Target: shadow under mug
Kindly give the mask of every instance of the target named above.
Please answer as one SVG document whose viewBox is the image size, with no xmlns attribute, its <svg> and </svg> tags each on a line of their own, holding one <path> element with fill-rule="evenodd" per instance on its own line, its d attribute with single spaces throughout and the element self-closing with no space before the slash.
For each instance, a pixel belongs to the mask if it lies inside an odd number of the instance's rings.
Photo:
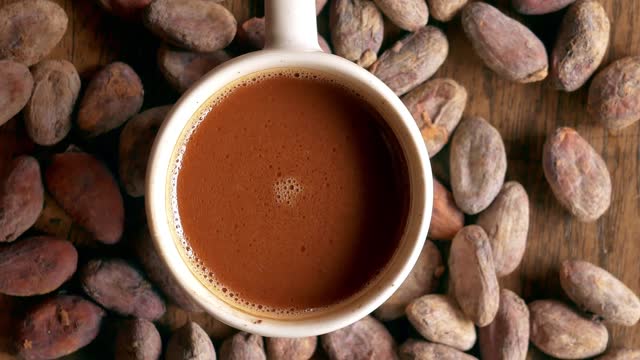
<svg viewBox="0 0 640 360">
<path fill-rule="evenodd" d="M 429 158 L 419 130 L 412 116 L 397 96 L 382 82 L 363 68 L 345 59 L 321 52 L 317 39 L 315 0 L 265 0 L 266 37 L 266 49 L 238 57 L 215 68 L 185 93 L 168 114 L 157 136 L 150 155 L 146 181 L 146 207 L 149 229 L 157 251 L 177 283 L 208 313 L 219 320 L 240 330 L 271 337 L 299 337 L 319 335 L 350 325 L 373 311 L 391 296 L 409 274 L 419 255 L 427 235 L 432 210 L 433 194 L 432 176 Z M 279 68 L 296 68 L 326 74 L 357 92 L 379 112 L 397 140 L 405 158 L 409 183 L 410 202 L 406 225 L 397 250 L 384 270 L 367 288 L 355 296 L 324 311 L 298 318 L 271 318 L 254 314 L 231 305 L 206 287 L 192 271 L 181 253 L 181 244 L 176 232 L 176 221 L 172 208 L 172 175 L 176 162 L 177 154 L 185 135 L 206 108 L 210 99 L 229 84 L 255 73 Z"/>
</svg>

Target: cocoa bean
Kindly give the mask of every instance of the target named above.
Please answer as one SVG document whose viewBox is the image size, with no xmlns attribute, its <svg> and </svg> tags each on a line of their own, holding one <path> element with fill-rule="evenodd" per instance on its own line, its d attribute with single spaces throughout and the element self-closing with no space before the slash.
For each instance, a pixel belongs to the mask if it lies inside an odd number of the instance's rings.
<svg viewBox="0 0 640 360">
<path fill-rule="evenodd" d="M 244 332 L 240 332 L 229 338 L 224 341 L 220 350 L 220 360 L 266 360 L 266 355 L 264 349 L 264 342 L 262 337 L 257 335 L 251 334 Z"/>
<path fill-rule="evenodd" d="M 531 328 L 530 332 L 531 342 L 543 352 L 554 357 L 566 359 L 579 359 L 592 357 L 600 354 L 605 351 L 608 340 L 608 333 L 606 327 L 599 323 L 588 320 L 563 303 L 555 300 L 538 300 L 529 304 Z"/>
<path fill-rule="evenodd" d="M 179 92 L 183 93 L 208 72 L 219 65 L 232 58 L 228 52 L 221 50 L 209 53 L 200 53 L 183 50 L 166 45 L 162 45 L 158 51 L 158 65 L 162 73 L 171 86 Z"/>
<path fill-rule="evenodd" d="M 54 155 L 51 162 L 45 173 L 45 181 L 47 188 L 55 200 L 71 217 L 78 224 L 94 236 L 96 240 L 109 244 L 117 243 L 122 235 L 124 223 L 124 214 L 123 201 L 117 185 L 109 171 L 102 163 L 89 154 L 80 152 L 68 152 Z"/>
<path fill-rule="evenodd" d="M 185 49 L 200 52 L 211 52 L 222 49 L 231 43 L 236 33 L 237 23 L 232 13 L 223 6 L 214 2 L 206 0 L 155 0 L 146 8 L 144 16 L 144 23 L 153 33 L 165 41 Z"/>
<path fill-rule="evenodd" d="M 82 269 L 80 273 L 80 281 L 85 292 L 93 299 L 106 308 L 126 316 L 133 316 L 153 321 L 159 319 L 166 310 L 164 302 L 154 290 L 150 284 L 137 269 L 120 259 L 95 259 L 88 262 Z"/>
<path fill-rule="evenodd" d="M 154 324 L 147 320 L 136 318 L 127 320 L 121 323 L 118 328 L 115 343 L 115 359 L 122 360 L 156 360 L 160 358 L 162 347 L 162 343 L 160 335 Z"/>
<path fill-rule="evenodd" d="M 266 338 L 267 358 L 271 360 L 306 360 L 311 359 L 316 349 L 317 343 L 317 337 L 313 336 L 314 337 L 294 338 Z"/>
<path fill-rule="evenodd" d="M 323 348 L 331 360 L 362 359 L 385 359 L 392 360 L 397 359 L 395 342 L 390 334 L 383 324 L 371 316 L 367 316 L 353 324 L 320 337 Z"/>
<path fill-rule="evenodd" d="M 396 25 L 402 29 L 409 31 L 417 31 L 422 27 L 426 25 L 428 20 L 429 14 L 428 8 L 425 0 L 374 0 L 382 12 Z"/>
<path fill-rule="evenodd" d="M 44 236 L 37 236 L 23 239 L 14 243 L 0 247 L 0 293 L 16 296 L 29 296 L 45 294 L 54 291 L 70 278 L 76 270 L 78 255 L 72 244 L 65 240 Z"/>
<path fill-rule="evenodd" d="M 266 28 L 265 19 L 263 18 L 254 17 L 247 20 L 238 28 L 237 41 L 244 48 L 252 50 L 260 49 L 264 48 L 266 39 Z M 325 53 L 331 53 L 331 49 L 325 39 L 318 33 L 318 44 Z"/>
<path fill-rule="evenodd" d="M 0 60 L 0 125 L 3 125 L 22 110 L 28 102 L 33 90 L 33 78 L 27 66 L 10 60 Z"/>
<path fill-rule="evenodd" d="M 402 97 L 402 100 L 411 113 L 420 130 L 430 157 L 436 155 L 447 143 L 451 135 L 459 123 L 465 108 L 467 100 L 467 93 L 466 89 L 453 80 L 446 78 L 440 78 L 427 81 Z"/>
<path fill-rule="evenodd" d="M 71 129 L 71 115 L 79 94 L 81 83 L 79 75 L 73 64 L 65 60 L 46 60 L 33 67 L 34 86 L 32 95 L 24 111 L 24 119 L 27 132 L 34 142 L 41 145 L 53 145 L 64 139 Z"/>
<path fill-rule="evenodd" d="M 493 322 L 487 326 L 479 329 L 479 340 L 481 353 L 483 359 L 509 360 L 526 360 L 528 351 L 530 327 L 530 317 L 528 308 L 524 301 L 514 293 L 506 289 L 502 289 L 500 293 L 500 304 L 498 312 Z"/>
<path fill-rule="evenodd" d="M 463 228 L 453 239 L 448 262 L 455 297 L 462 310 L 477 326 L 481 327 L 489 325 L 495 317 L 498 310 L 500 297 L 499 288 L 489 239 L 483 229 L 475 224 Z"/>
<path fill-rule="evenodd" d="M 67 28 L 68 18 L 62 7 L 52 1 L 44 0 L 23 0 L 10 3 L 0 7 L 0 59 L 12 60 L 30 66 L 39 62 L 51 52 L 61 40 Z"/>
<path fill-rule="evenodd" d="M 453 137 L 450 149 L 450 172 L 452 192 L 456 203 L 463 212 L 472 215 L 481 212 L 491 204 L 502 188 L 506 172 L 507 164 L 505 147 L 499 132 L 485 120 L 479 116 L 463 119 Z"/>
<path fill-rule="evenodd" d="M 450 191 L 446 188 L 434 177 L 433 180 L 433 207 L 431 221 L 429 229 L 428 238 L 436 240 L 451 240 L 464 225 L 464 214 L 458 208 Z"/>
<path fill-rule="evenodd" d="M 445 345 L 431 343 L 424 341 L 418 341 L 413 339 L 409 339 L 400 347 L 399 352 L 400 360 L 477 360 L 477 358 Z"/>
<path fill-rule="evenodd" d="M 448 22 L 467 4 L 468 0 L 427 0 L 429 10 L 432 17 L 437 20 L 443 22 Z"/>
<path fill-rule="evenodd" d="M 216 359 L 216 353 L 213 345 L 209 337 L 199 325 L 193 322 L 189 322 L 174 333 L 168 343 L 165 358 L 166 360 L 205 359 Z"/>
<path fill-rule="evenodd" d="M 614 134 L 618 131 L 640 120 L 640 56 L 635 57 L 626 57 L 615 61 L 597 74 L 590 85 L 587 106 L 589 113 L 593 116 Z"/>
<path fill-rule="evenodd" d="M 580 0 L 570 7 L 563 19 L 551 57 L 551 79 L 557 89 L 565 91 L 574 91 L 581 87 L 591 76 L 601 63 L 608 48 L 610 33 L 610 24 L 609 19 L 602 5 L 597 0 Z"/>
<path fill-rule="evenodd" d="M 560 276 L 560 282 L 562 287 L 571 300 L 580 307 L 601 317 L 609 322 L 625 326 L 634 326 L 640 319 L 640 300 L 637 295 L 622 282 L 607 271 L 588 262 L 577 260 L 566 260 L 561 263 Z"/>
<path fill-rule="evenodd" d="M 561 204 L 579 220 L 585 222 L 595 221 L 606 212 L 610 205 L 612 189 L 610 175 L 605 162 L 586 140 L 581 137 L 574 129 L 563 127 L 558 129 L 546 139 L 543 151 L 543 168 L 545 176 L 555 196 Z"/>
<path fill-rule="evenodd" d="M 433 294 L 423 296 L 416 299 L 408 305 L 406 310 L 408 320 L 419 333 L 426 339 L 432 342 L 439 343 L 464 351 L 470 350 L 476 342 L 476 331 L 473 322 L 467 318 L 454 300 L 444 295 Z"/>
<path fill-rule="evenodd" d="M 427 26 L 419 29 L 414 33 L 397 42 L 389 49 L 384 52 L 369 70 L 386 84 L 399 96 L 410 91 L 431 77 L 444 62 L 448 54 L 449 46 L 447 39 L 442 31 L 432 26 Z"/>
<path fill-rule="evenodd" d="M 140 110 L 143 102 L 144 92 L 141 81 L 133 69 L 126 64 L 120 62 L 116 62 L 108 65 L 96 74 L 89 84 L 81 101 L 78 113 L 77 123 L 81 131 L 88 137 L 93 137 L 117 128 Z"/>
<path fill-rule="evenodd" d="M 119 150 L 119 173 L 121 181 L 127 193 L 133 197 L 140 197 L 144 195 L 145 191 L 145 179 L 147 164 L 152 146 L 156 135 L 161 125 L 172 106 L 168 105 L 149 109 L 135 116 L 126 123 L 120 135 Z"/>
<path fill-rule="evenodd" d="M 488 235 L 492 250 L 497 276 L 505 276 L 513 272 L 521 262 L 526 248 L 529 223 L 529 200 L 525 189 L 518 182 L 512 181 L 504 184 L 502 189 L 491 205 L 480 214 L 477 220 L 477 225 L 481 226 Z"/>
<path fill-rule="evenodd" d="M 409 275 L 388 300 L 375 311 L 375 316 L 384 321 L 393 320 L 398 318 L 404 315 L 406 306 L 413 300 L 420 296 L 434 292 L 438 287 L 440 278 L 445 271 L 441 255 L 437 247 L 427 239 L 417 261 Z"/>
<path fill-rule="evenodd" d="M 537 38 L 535 34 L 519 22 L 507 16 L 491 5 L 481 2 L 474 2 L 467 5 L 462 11 L 462 20 L 463 28 L 475 51 L 488 67 L 501 76 L 509 80 L 524 83 L 539 81 L 544 79 L 548 73 L 548 62 L 546 49 L 541 41 Z"/>
<path fill-rule="evenodd" d="M 532 15 L 538 15 L 545 14 L 557 11 L 571 4 L 577 0 L 512 0 L 512 4 L 515 9 L 519 12 L 523 14 Z"/>
<path fill-rule="evenodd" d="M 377 54 L 382 44 L 384 32 L 383 18 L 381 13 L 373 2 L 368 0 L 337 0 L 332 3 L 330 14 L 330 21 L 331 37 L 336 55 L 343 57 L 365 68 L 369 67 L 377 58 Z"/>
<path fill-rule="evenodd" d="M 188 312 L 172 304 L 168 304 L 166 313 L 157 321 L 158 325 L 171 331 L 174 331 L 182 327 L 189 322 L 195 322 L 212 338 L 217 340 L 225 339 L 238 331 L 214 318 L 200 309 L 196 312 Z"/>
<path fill-rule="evenodd" d="M 72 353 L 88 344 L 95 339 L 98 334 L 105 313 L 101 308 L 89 301 L 77 296 L 67 295 L 58 295 L 43 302 L 28 310 L 24 318 L 18 325 L 16 340 L 16 347 L 20 356 L 25 360 L 48 359 L 54 359 Z"/>
<path fill-rule="evenodd" d="M 35 223 L 42 209 L 44 192 L 41 177 L 40 167 L 36 159 L 30 156 L 23 155 L 16 158 L 10 162 L 8 171 L 0 181 L 0 242 L 10 242 L 15 240 Z"/>
</svg>

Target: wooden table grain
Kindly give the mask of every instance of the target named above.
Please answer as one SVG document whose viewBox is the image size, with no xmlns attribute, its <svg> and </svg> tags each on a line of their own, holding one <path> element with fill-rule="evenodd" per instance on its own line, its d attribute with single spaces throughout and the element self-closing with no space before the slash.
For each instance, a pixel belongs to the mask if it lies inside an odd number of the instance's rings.
<svg viewBox="0 0 640 360">
<path fill-rule="evenodd" d="M 640 125 L 634 124 L 616 136 L 610 135 L 586 113 L 587 88 L 569 94 L 553 90 L 548 82 L 523 85 L 502 80 L 484 66 L 472 50 L 461 29 L 460 20 L 456 18 L 449 23 L 435 25 L 446 31 L 450 44 L 450 55 L 436 76 L 452 77 L 467 88 L 470 97 L 465 114 L 485 117 L 499 130 L 504 139 L 509 161 L 506 179 L 519 181 L 526 189 L 531 199 L 531 222 L 526 255 L 517 271 L 501 281 L 502 285 L 518 292 L 527 301 L 550 297 L 564 298 L 558 282 L 558 265 L 563 259 L 576 258 L 588 260 L 606 269 L 623 280 L 636 294 L 640 292 Z M 155 62 L 158 41 L 138 23 L 125 23 L 107 14 L 97 5 L 98 1 L 82 0 L 56 0 L 69 14 L 69 25 L 64 38 L 49 57 L 73 61 L 81 74 L 84 86 L 96 68 L 115 60 L 127 62 L 139 73 L 145 86 L 145 108 L 174 102 L 178 96 L 162 79 Z M 546 135 L 559 126 L 573 126 L 602 155 L 611 173 L 613 188 L 611 208 L 595 223 L 580 223 L 563 210 L 552 194 L 542 172 L 541 153 Z M 611 44 L 604 63 L 629 55 L 640 55 L 640 33 L 636 26 L 640 11 L 635 0 L 601 0 L 612 22 Z M 510 10 L 508 0 L 501 0 L 494 3 L 532 28 L 551 49 L 562 13 L 524 17 Z M 640 325 L 630 328 L 609 325 L 610 346 L 640 347 Z M 253 16 L 263 16 L 263 1 L 227 0 L 222 2 L 233 12 L 239 23 Z M 397 40 L 403 33 L 387 23 L 385 47 Z M 319 17 L 319 30 L 329 40 L 327 24 L 328 12 L 326 8 Z M 435 168 L 445 168 L 446 150 L 434 159 Z M 529 359 L 547 358 L 532 347 Z M 106 149 L 103 155 L 108 159 L 115 159 L 115 149 Z M 0 0 L 1 5 L 15 0 Z M 0 335 L 11 332 L 3 328 Z"/>
</svg>

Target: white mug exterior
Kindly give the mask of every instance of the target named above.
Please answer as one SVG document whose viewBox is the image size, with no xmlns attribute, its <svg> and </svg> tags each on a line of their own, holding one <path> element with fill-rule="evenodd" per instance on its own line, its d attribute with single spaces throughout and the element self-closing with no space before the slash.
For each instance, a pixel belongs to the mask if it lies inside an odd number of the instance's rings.
<svg viewBox="0 0 640 360">
<path fill-rule="evenodd" d="M 167 116 L 156 138 L 150 156 L 146 182 L 146 207 L 149 229 L 158 252 L 177 282 L 205 311 L 230 326 L 259 335 L 274 337 L 299 337 L 323 334 L 351 324 L 370 313 L 388 299 L 408 275 L 419 255 L 427 235 L 432 208 L 433 192 L 432 176 L 428 154 L 419 130 L 410 113 L 396 95 L 383 83 L 367 71 L 351 62 L 336 56 L 322 53 L 317 45 L 314 0 L 267 0 L 265 4 L 268 25 L 272 31 L 267 34 L 267 49 L 242 56 L 221 65 L 205 76 L 182 96 Z M 216 296 L 193 274 L 179 250 L 180 242 L 175 231 L 171 201 L 171 177 L 177 150 L 186 131 L 214 94 L 231 83 L 252 74 L 275 68 L 299 68 L 326 74 L 358 92 L 379 111 L 399 142 L 405 157 L 410 187 L 410 202 L 407 222 L 399 247 L 385 269 L 366 290 L 345 302 L 307 317 L 277 319 L 253 314 L 235 307 Z M 310 15 L 313 21 L 290 21 L 281 9 L 287 8 L 307 20 Z M 303 37 L 285 32 L 287 23 L 307 29 Z"/>
</svg>

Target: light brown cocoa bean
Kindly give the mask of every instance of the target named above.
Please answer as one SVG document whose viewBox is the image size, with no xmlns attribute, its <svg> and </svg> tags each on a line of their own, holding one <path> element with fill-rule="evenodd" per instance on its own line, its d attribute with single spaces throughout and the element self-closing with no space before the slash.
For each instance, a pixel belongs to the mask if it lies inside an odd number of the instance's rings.
<svg viewBox="0 0 640 360">
<path fill-rule="evenodd" d="M 420 341 L 413 339 L 409 339 L 400 346 L 399 352 L 400 360 L 477 360 L 477 358 L 455 349 L 451 347 L 439 344 L 431 343 L 424 341 Z"/>
<path fill-rule="evenodd" d="M 33 93 L 24 110 L 24 120 L 27 133 L 34 142 L 41 145 L 53 145 L 61 141 L 69 132 L 71 128 L 71 117 L 80 89 L 81 83 L 79 75 L 73 64 L 65 60 L 45 60 L 34 66 L 32 70 L 34 79 Z"/>
<path fill-rule="evenodd" d="M 192 298 L 182 289 L 158 254 L 154 246 L 150 235 L 146 227 L 138 232 L 134 238 L 134 248 L 138 259 L 150 280 L 160 289 L 167 299 L 183 309 L 190 312 L 200 312 L 202 310 Z"/>
<path fill-rule="evenodd" d="M 608 352 L 603 355 L 594 360 L 640 360 L 640 350 L 635 350 L 620 348 L 622 349 L 617 349 L 606 351 Z"/>
<path fill-rule="evenodd" d="M 427 5 L 425 0 L 374 0 L 377 5 L 380 9 L 394 24 L 402 29 L 409 31 L 416 31 L 427 24 L 429 13 Z"/>
<path fill-rule="evenodd" d="M 451 135 L 459 123 L 466 106 L 467 98 L 467 92 L 465 88 L 452 79 L 446 78 L 438 78 L 427 81 L 402 97 L 402 101 L 410 111 L 420 130 L 430 157 L 436 155 L 447 143 Z"/>
<path fill-rule="evenodd" d="M 384 321 L 393 320 L 402 317 L 405 313 L 406 306 L 413 300 L 420 296 L 434 292 L 437 288 L 439 284 L 439 280 L 445 270 L 443 263 L 442 257 L 437 247 L 431 241 L 426 240 L 424 246 L 416 263 L 408 276 L 389 299 L 378 308 L 375 312 L 376 317 Z"/>
<path fill-rule="evenodd" d="M 613 62 L 595 76 L 590 86 L 587 106 L 589 113 L 593 116 L 608 129 L 614 133 L 640 120 L 640 56 L 634 57 L 626 57 Z"/>
<path fill-rule="evenodd" d="M 121 62 L 115 62 L 108 65 L 96 74 L 90 82 L 80 103 L 77 119 L 77 124 L 81 131 L 88 137 L 92 137 L 103 134 L 120 126 L 139 111 L 143 103 L 144 91 L 140 78 L 130 66 Z"/>
<path fill-rule="evenodd" d="M 610 21 L 602 5 L 597 0 L 580 0 L 571 6 L 564 16 L 551 57 L 551 80 L 557 89 L 565 91 L 574 91 L 584 85 L 601 63 L 608 48 L 610 33 Z"/>
<path fill-rule="evenodd" d="M 118 326 L 115 343 L 115 359 L 122 360 L 155 360 L 159 359 L 162 351 L 162 343 L 160 335 L 154 324 L 147 320 L 138 318 L 125 320 Z"/>
<path fill-rule="evenodd" d="M 50 195 L 45 192 L 43 208 L 37 220 L 33 226 L 33 228 L 45 234 L 64 239 L 66 239 L 78 247 L 88 248 L 95 247 L 99 244 L 89 232 L 74 222 L 71 218 Z"/>
<path fill-rule="evenodd" d="M 457 206 L 464 212 L 471 215 L 477 214 L 487 208 L 497 196 L 503 185 L 507 167 L 506 152 L 500 133 L 484 119 L 479 117 L 471 117 L 463 120 L 458 127 L 453 137 L 450 148 L 450 172 L 452 192 Z"/>
<path fill-rule="evenodd" d="M 199 308 L 196 312 L 188 312 L 177 306 L 170 303 L 167 306 L 167 310 L 163 316 L 157 322 L 158 325 L 170 331 L 175 331 L 191 321 L 197 323 L 208 335 L 210 337 L 217 340 L 223 340 L 238 331 L 214 318 Z"/>
<path fill-rule="evenodd" d="M 99 0 L 99 2 L 105 10 L 117 16 L 127 20 L 138 20 L 141 16 L 144 10 L 153 0 Z"/>
<path fill-rule="evenodd" d="M 586 140 L 581 137 L 574 129 L 563 127 L 558 129 L 546 139 L 543 151 L 543 168 L 545 176 L 557 200 L 580 221 L 587 222 L 595 221 L 606 212 L 610 205 L 612 188 L 610 175 L 605 162 Z"/>
<path fill-rule="evenodd" d="M 30 156 L 23 155 L 16 158 L 11 161 L 7 172 L 0 181 L 0 243 L 5 242 L 10 242 L 15 240 L 35 223 L 42 209 L 44 192 L 41 177 L 40 167 L 36 159 Z"/>
<path fill-rule="evenodd" d="M 524 83 L 539 81 L 544 79 L 548 73 L 548 64 L 547 53 L 543 43 L 538 39 L 536 35 L 521 23 L 507 16 L 491 5 L 481 2 L 473 2 L 464 7 L 462 14 L 462 20 L 463 28 L 475 51 L 488 67 L 501 76 L 509 80 Z"/>
<path fill-rule="evenodd" d="M 482 327 L 491 323 L 495 317 L 498 310 L 500 297 L 499 288 L 491 249 L 488 237 L 482 228 L 476 225 L 471 225 L 463 228 L 453 239 L 448 260 L 450 275 L 453 285 L 455 297 L 462 310 L 477 326 Z"/>
<path fill-rule="evenodd" d="M 571 4 L 577 0 L 512 0 L 512 4 L 515 9 L 519 12 L 523 14 L 530 15 L 538 15 L 545 14 L 557 11 Z"/>
<path fill-rule="evenodd" d="M 124 224 L 124 210 L 122 197 L 115 181 L 106 166 L 89 154 L 80 152 L 68 152 L 54 155 L 45 173 L 45 181 L 47 188 L 54 199 L 77 224 L 81 226 L 94 236 L 96 240 L 108 244 L 118 243 L 122 235 Z"/>
<path fill-rule="evenodd" d="M 265 338 L 266 346 L 267 358 L 271 360 L 306 360 L 311 359 L 316 349 L 317 343 L 317 337 L 313 336 L 314 337 L 292 338 Z"/>
<path fill-rule="evenodd" d="M 481 353 L 483 359 L 508 360 L 526 360 L 528 351 L 530 327 L 530 318 L 529 311 L 526 304 L 521 298 L 511 291 L 503 288 L 500 293 L 500 304 L 498 312 L 493 322 L 487 326 L 480 328 L 478 333 Z"/>
<path fill-rule="evenodd" d="M 383 18 L 381 13 L 373 2 L 369 0 L 336 0 L 331 4 L 330 19 L 330 23 L 331 37 L 334 49 L 336 55 L 343 57 L 365 68 L 369 67 L 377 58 L 377 54 L 382 44 L 384 32 Z"/>
<path fill-rule="evenodd" d="M 238 43 L 244 48 L 252 50 L 261 49 L 265 47 L 266 31 L 265 18 L 254 17 L 247 20 L 238 28 L 238 33 L 236 38 Z M 318 44 L 325 53 L 331 53 L 331 49 L 325 39 L 318 33 Z"/>
<path fill-rule="evenodd" d="M 530 332 L 531 342 L 542 351 L 551 356 L 564 359 L 579 359 L 592 357 L 600 354 L 605 351 L 608 340 L 608 333 L 606 327 L 599 323 L 591 321 L 583 317 L 564 303 L 553 300 L 538 300 L 529 304 L 531 328 Z"/>
<path fill-rule="evenodd" d="M 220 350 L 220 360 L 266 360 L 266 354 L 264 350 L 264 342 L 262 337 L 257 335 L 251 334 L 244 332 L 240 332 L 229 338 L 224 341 Z"/>
<path fill-rule="evenodd" d="M 448 22 L 467 4 L 468 0 L 427 0 L 429 10 L 432 17 L 437 20 L 443 22 Z"/>
<path fill-rule="evenodd" d="M 433 182 L 434 195 L 431 221 L 428 234 L 428 238 L 435 240 L 451 240 L 464 225 L 464 215 L 455 203 L 453 196 L 449 190 L 445 187 L 434 177 Z"/>
<path fill-rule="evenodd" d="M 92 259 L 82 269 L 80 273 L 80 280 L 83 290 L 94 300 L 106 308 L 126 316 L 133 316 L 153 321 L 159 319 L 166 310 L 164 302 L 138 270 L 121 259 Z"/>
<path fill-rule="evenodd" d="M 392 360 L 397 359 L 395 342 L 391 335 L 384 325 L 374 318 L 370 316 L 366 317 L 349 326 L 321 336 L 320 338 L 323 348 L 331 360 L 364 359 L 379 359 Z"/>
<path fill-rule="evenodd" d="M 33 78 L 27 66 L 11 60 L 0 60 L 0 125 L 3 125 L 22 110 L 30 99 L 32 92 L 34 83 Z"/>
<path fill-rule="evenodd" d="M 140 197 L 144 195 L 145 191 L 145 177 L 148 158 L 156 135 L 166 115 L 173 106 L 169 105 L 149 109 L 131 118 L 125 125 L 120 135 L 119 148 L 119 173 L 121 181 L 127 193 L 133 197 Z"/>
<path fill-rule="evenodd" d="M 44 0 L 23 0 L 12 2 L 0 7 L 0 59 L 9 59 L 30 66 L 37 63 L 49 54 L 62 38 L 67 28 L 68 18 L 62 7 L 52 1 Z"/>
<path fill-rule="evenodd" d="M 146 8 L 144 16 L 144 23 L 153 33 L 171 44 L 190 50 L 200 52 L 211 52 L 222 49 L 231 43 L 236 33 L 237 23 L 232 13 L 223 6 L 212 1 L 206 0 L 155 0 Z"/>
<path fill-rule="evenodd" d="M 37 236 L 23 239 L 11 244 L 0 247 L 0 293 L 16 296 L 29 296 L 45 294 L 53 291 L 69 280 L 76 270 L 78 255 L 76 250 L 70 242 L 56 238 L 44 236 Z"/>
<path fill-rule="evenodd" d="M 609 272 L 586 261 L 574 260 L 566 260 L 561 263 L 560 274 L 560 284 L 570 299 L 580 307 L 599 316 L 608 322 L 626 326 L 634 326 L 640 319 L 640 300 L 636 294 L 623 283 Z"/>
<path fill-rule="evenodd" d="M 529 199 L 525 190 L 519 182 L 511 181 L 505 184 L 491 205 L 480 214 L 477 220 L 477 225 L 481 226 L 488 235 L 492 250 L 497 276 L 505 276 L 513 272 L 521 262 L 526 248 L 529 223 Z"/>
<path fill-rule="evenodd" d="M 408 320 L 419 333 L 426 339 L 432 342 L 439 343 L 464 351 L 470 350 L 476 342 L 476 331 L 473 322 L 464 314 L 455 301 L 445 295 L 435 294 L 420 297 L 412 301 L 407 307 L 406 311 Z"/>
<path fill-rule="evenodd" d="M 427 26 L 419 29 L 414 33 L 397 42 L 389 49 L 384 52 L 369 70 L 386 84 L 399 96 L 410 91 L 431 77 L 444 62 L 448 55 L 449 45 L 445 34 L 439 29 L 432 26 Z"/>
<path fill-rule="evenodd" d="M 220 50 L 208 53 L 199 53 L 180 49 L 167 45 L 162 45 L 158 51 L 158 65 L 160 70 L 169 84 L 180 93 L 184 92 L 207 73 L 214 68 L 232 58 L 230 54 L 224 50 Z"/>
<path fill-rule="evenodd" d="M 168 343 L 165 356 L 165 360 L 192 360 L 207 359 L 216 360 L 216 353 L 213 344 L 205 331 L 197 324 L 193 322 L 189 322 L 174 333 Z"/>
<path fill-rule="evenodd" d="M 64 295 L 59 295 L 48 299 L 28 310 L 25 316 L 18 326 L 15 346 L 21 358 L 28 360 L 45 359 L 54 359 L 72 353 L 88 344 L 95 339 L 100 329 L 105 312 L 95 304 L 78 296 Z"/>
</svg>

